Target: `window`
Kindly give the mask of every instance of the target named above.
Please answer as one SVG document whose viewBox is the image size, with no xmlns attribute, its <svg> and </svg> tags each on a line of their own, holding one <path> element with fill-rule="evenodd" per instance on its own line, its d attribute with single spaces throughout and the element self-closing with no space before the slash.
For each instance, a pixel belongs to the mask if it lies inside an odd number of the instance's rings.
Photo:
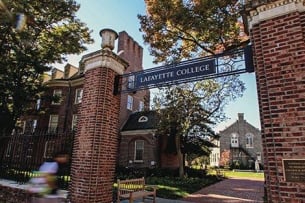
<svg viewBox="0 0 305 203">
<path fill-rule="evenodd" d="M 251 134 L 247 134 L 246 137 L 246 148 L 253 148 L 253 135 Z"/>
<path fill-rule="evenodd" d="M 144 140 L 136 140 L 135 143 L 135 151 L 134 158 L 134 162 L 143 162 L 144 148 Z"/>
<path fill-rule="evenodd" d="M 58 115 L 50 115 L 49 122 L 48 130 L 49 132 L 53 132 L 57 130 L 58 124 Z"/>
<path fill-rule="evenodd" d="M 20 124 L 21 133 L 25 133 L 26 127 L 26 121 L 21 121 Z"/>
<path fill-rule="evenodd" d="M 139 123 L 146 122 L 148 122 L 148 117 L 146 116 L 141 116 L 138 120 Z"/>
<path fill-rule="evenodd" d="M 76 130 L 77 124 L 77 115 L 75 114 L 73 114 L 72 119 L 72 124 L 71 128 L 72 130 Z"/>
<path fill-rule="evenodd" d="M 135 76 L 134 75 L 130 75 L 129 77 L 128 75 L 128 87 L 127 85 L 128 89 L 133 89 L 135 85 L 134 86 L 135 80 Z"/>
<path fill-rule="evenodd" d="M 127 103 L 127 108 L 128 110 L 132 110 L 133 108 L 133 97 L 129 95 L 128 94 Z"/>
<path fill-rule="evenodd" d="M 76 89 L 75 98 L 75 104 L 78 104 L 82 102 L 83 93 L 83 89 Z"/>
<path fill-rule="evenodd" d="M 53 92 L 53 98 L 54 96 L 52 103 L 53 104 L 57 104 L 57 105 L 61 103 L 60 99 L 61 101 L 62 91 L 61 89 L 55 89 Z"/>
<path fill-rule="evenodd" d="M 31 128 L 32 132 L 36 132 L 35 131 L 37 127 L 37 120 L 36 119 L 32 121 L 32 130 Z"/>
<path fill-rule="evenodd" d="M 39 110 L 41 106 L 41 99 L 39 99 L 41 98 L 37 99 L 36 104 L 36 110 Z"/>
<path fill-rule="evenodd" d="M 139 111 L 143 111 L 144 109 L 144 103 L 145 102 L 141 101 L 139 103 Z"/>
<path fill-rule="evenodd" d="M 52 158 L 53 153 L 54 151 L 54 147 L 56 143 L 54 142 L 56 141 L 46 141 L 45 144 L 44 148 L 44 152 L 43 157 L 46 158 Z"/>
<path fill-rule="evenodd" d="M 235 133 L 234 132 L 231 136 L 231 147 L 239 147 L 238 139 L 238 135 Z"/>
</svg>

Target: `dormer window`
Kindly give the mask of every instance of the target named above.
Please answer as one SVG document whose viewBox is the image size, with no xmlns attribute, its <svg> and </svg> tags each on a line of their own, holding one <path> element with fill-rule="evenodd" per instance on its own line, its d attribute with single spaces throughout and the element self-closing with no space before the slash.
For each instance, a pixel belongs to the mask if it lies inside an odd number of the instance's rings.
<svg viewBox="0 0 305 203">
<path fill-rule="evenodd" d="M 147 122 L 148 121 L 148 117 L 146 116 L 141 116 L 138 120 L 138 122 L 142 123 L 143 122 Z"/>
</svg>

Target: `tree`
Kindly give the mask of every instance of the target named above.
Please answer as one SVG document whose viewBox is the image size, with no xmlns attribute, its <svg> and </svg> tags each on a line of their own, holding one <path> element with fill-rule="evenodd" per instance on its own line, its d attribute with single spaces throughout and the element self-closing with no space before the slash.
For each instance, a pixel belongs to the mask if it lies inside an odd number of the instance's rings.
<svg viewBox="0 0 305 203">
<path fill-rule="evenodd" d="M 228 167 L 230 164 L 230 162 L 231 158 L 230 160 L 231 155 L 230 150 L 223 150 L 225 151 L 221 152 L 220 159 L 220 163 L 219 161 L 220 166 L 224 167 Z"/>
<path fill-rule="evenodd" d="M 144 32 L 143 36 L 144 42 L 150 45 L 150 52 L 154 57 L 154 63 L 175 63 L 187 59 L 203 57 L 243 46 L 249 42 L 248 38 L 243 29 L 243 24 L 238 21 L 242 20 L 243 6 L 238 1 L 218 0 L 145 0 L 147 15 L 138 15 L 141 26 L 140 30 Z M 238 79 L 238 76 L 231 76 L 213 80 L 208 80 L 189 85 L 175 86 L 164 91 L 162 99 L 155 99 L 156 103 L 156 108 L 159 109 L 160 117 L 159 133 L 168 134 L 170 139 L 175 140 L 174 147 L 168 147 L 177 152 L 180 162 L 180 176 L 183 175 L 183 153 L 190 149 L 190 151 L 204 152 L 208 153 L 207 146 L 206 137 L 212 137 L 216 134 L 211 130 L 211 124 L 216 123 L 224 119 L 223 107 L 230 101 L 241 96 L 245 88 L 243 82 Z M 223 68 L 227 69 L 234 70 L 234 63 L 226 62 Z"/>
<path fill-rule="evenodd" d="M 242 18 L 243 5 L 239 4 L 239 1 L 219 0 L 145 0 L 146 5 L 147 15 L 138 15 L 141 26 L 140 30 L 144 32 L 144 42 L 150 44 L 150 52 L 155 58 L 155 62 L 171 62 L 188 58 L 194 58 L 214 54 L 220 51 L 227 50 L 240 46 L 245 43 L 248 43 L 247 37 L 243 31 L 243 24 L 237 21 Z"/>
<path fill-rule="evenodd" d="M 57 62 L 62 62 L 66 60 L 65 56 L 68 54 L 78 54 L 87 49 L 84 44 L 93 42 L 90 36 L 90 31 L 75 15 L 80 6 L 73 0 L 59 0 L 55 1 L 51 0 L 34 0 L 30 1 L 18 0 L 12 1 L 4 0 L 0 2 L 0 98 L 0 131 L 10 131 L 14 126 L 19 116 L 25 113 L 30 104 L 38 98 L 42 88 L 43 73 L 52 69 L 50 64 Z"/>
<path fill-rule="evenodd" d="M 235 75 L 230 78 L 226 77 L 221 79 L 223 81 L 219 82 L 215 80 L 209 80 L 169 87 L 161 90 L 161 93 L 154 97 L 154 109 L 158 112 L 159 118 L 159 122 L 157 128 L 157 134 L 162 135 L 168 135 L 168 145 L 166 149 L 166 153 L 173 153 L 177 154 L 179 161 L 179 174 L 181 178 L 184 174 L 184 154 L 197 154 L 198 156 L 209 155 L 210 152 L 209 147 L 214 146 L 211 142 L 214 138 L 218 138 L 218 135 L 212 130 L 211 126 L 225 118 L 223 111 L 224 106 L 230 101 L 241 95 L 244 90 L 243 84 Z"/>
</svg>

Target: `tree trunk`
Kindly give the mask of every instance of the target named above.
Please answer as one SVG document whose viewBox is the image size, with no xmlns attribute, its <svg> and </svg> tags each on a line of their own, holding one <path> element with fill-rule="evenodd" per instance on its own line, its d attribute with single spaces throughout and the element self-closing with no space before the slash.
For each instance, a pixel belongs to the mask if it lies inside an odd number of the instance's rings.
<svg viewBox="0 0 305 203">
<path fill-rule="evenodd" d="M 184 177 L 184 166 L 183 155 L 181 151 L 181 141 L 180 136 L 177 136 L 176 134 L 176 144 L 177 154 L 179 162 L 179 176 L 180 178 Z"/>
</svg>

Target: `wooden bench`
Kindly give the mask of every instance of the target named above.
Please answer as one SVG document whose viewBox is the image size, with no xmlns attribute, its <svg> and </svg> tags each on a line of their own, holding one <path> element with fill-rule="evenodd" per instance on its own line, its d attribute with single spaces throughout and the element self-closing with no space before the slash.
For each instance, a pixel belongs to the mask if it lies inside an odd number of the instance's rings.
<svg viewBox="0 0 305 203">
<path fill-rule="evenodd" d="M 156 202 L 156 186 L 150 185 L 145 185 L 145 181 L 144 176 L 143 178 L 135 179 L 122 180 L 118 180 L 117 185 L 117 203 L 120 203 L 120 200 L 128 199 L 129 203 L 133 203 L 133 201 L 137 199 L 142 198 L 142 199 L 144 203 L 144 199 L 148 199 L 148 198 L 152 199 L 154 203 Z"/>
</svg>

